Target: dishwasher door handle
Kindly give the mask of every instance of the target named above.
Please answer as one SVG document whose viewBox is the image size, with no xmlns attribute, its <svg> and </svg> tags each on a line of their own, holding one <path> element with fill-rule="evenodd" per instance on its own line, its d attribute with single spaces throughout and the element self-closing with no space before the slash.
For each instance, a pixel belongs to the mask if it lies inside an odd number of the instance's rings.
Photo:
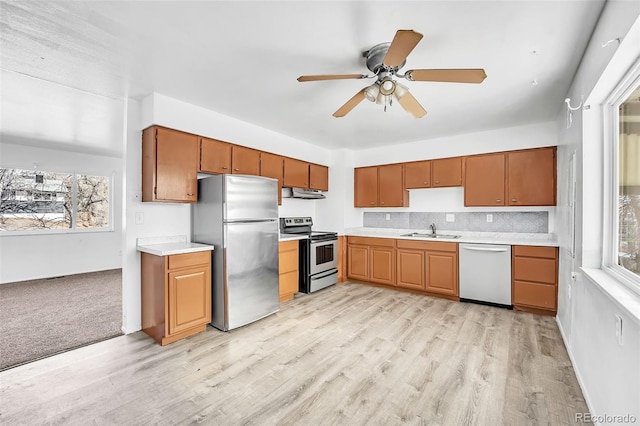
<svg viewBox="0 0 640 426">
<path fill-rule="evenodd" d="M 485 248 L 475 247 L 461 246 L 462 249 L 470 250 L 474 251 L 478 251 L 497 252 L 505 252 L 509 250 L 506 248 Z"/>
</svg>

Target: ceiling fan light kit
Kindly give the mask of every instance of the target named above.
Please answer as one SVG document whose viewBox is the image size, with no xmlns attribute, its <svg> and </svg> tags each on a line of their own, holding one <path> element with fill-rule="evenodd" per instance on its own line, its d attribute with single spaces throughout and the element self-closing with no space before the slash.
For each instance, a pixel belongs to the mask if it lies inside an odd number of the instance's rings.
<svg viewBox="0 0 640 426">
<path fill-rule="evenodd" d="M 426 116 L 426 111 L 409 92 L 407 87 L 397 82 L 393 77 L 402 78 L 413 81 L 471 83 L 480 84 L 486 77 L 485 69 L 429 69 L 409 70 L 402 74 L 397 73 L 405 64 L 407 57 L 423 37 L 420 33 L 410 30 L 398 30 L 392 42 L 379 44 L 362 53 L 366 60 L 366 66 L 375 75 L 371 76 L 360 74 L 312 75 L 298 77 L 298 82 L 318 81 L 323 80 L 377 78 L 375 83 L 361 90 L 333 114 L 334 117 L 343 117 L 359 104 L 364 99 L 384 105 L 385 112 L 387 105 L 392 105 L 392 99 L 395 98 L 405 110 L 415 118 Z"/>
</svg>

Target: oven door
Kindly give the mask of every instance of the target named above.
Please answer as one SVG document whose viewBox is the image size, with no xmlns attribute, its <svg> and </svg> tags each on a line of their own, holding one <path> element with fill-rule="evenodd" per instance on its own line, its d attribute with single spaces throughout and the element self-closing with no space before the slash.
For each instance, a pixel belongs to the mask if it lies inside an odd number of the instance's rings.
<svg viewBox="0 0 640 426">
<path fill-rule="evenodd" d="M 335 240 L 311 242 L 310 245 L 310 255 L 309 274 L 312 275 L 332 269 L 337 267 L 338 263 L 337 254 L 337 239 Z"/>
</svg>

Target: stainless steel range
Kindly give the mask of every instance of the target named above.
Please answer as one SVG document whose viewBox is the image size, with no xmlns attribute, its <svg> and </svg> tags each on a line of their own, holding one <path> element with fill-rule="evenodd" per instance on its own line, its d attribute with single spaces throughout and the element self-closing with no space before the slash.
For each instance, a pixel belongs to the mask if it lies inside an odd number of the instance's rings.
<svg viewBox="0 0 640 426">
<path fill-rule="evenodd" d="M 285 234 L 303 235 L 308 237 L 299 241 L 299 253 L 300 257 L 299 268 L 299 291 L 305 293 L 311 293 L 327 287 L 337 283 L 338 271 L 338 261 L 337 232 L 312 231 L 313 222 L 311 217 L 289 217 L 280 219 L 280 233 Z"/>
</svg>

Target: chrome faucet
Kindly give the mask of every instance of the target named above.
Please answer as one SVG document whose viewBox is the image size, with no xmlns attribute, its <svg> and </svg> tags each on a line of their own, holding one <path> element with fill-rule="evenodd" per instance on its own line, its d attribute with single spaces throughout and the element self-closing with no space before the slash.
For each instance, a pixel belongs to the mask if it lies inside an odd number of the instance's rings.
<svg viewBox="0 0 640 426">
<path fill-rule="evenodd" d="M 430 226 L 432 232 L 432 236 L 436 236 L 436 227 L 435 223 L 432 223 Z"/>
</svg>

